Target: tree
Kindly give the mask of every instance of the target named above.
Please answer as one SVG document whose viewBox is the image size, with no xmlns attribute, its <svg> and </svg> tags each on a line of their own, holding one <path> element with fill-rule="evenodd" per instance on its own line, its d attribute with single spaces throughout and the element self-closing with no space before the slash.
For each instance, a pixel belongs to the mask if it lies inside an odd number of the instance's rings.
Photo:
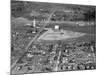
<svg viewBox="0 0 100 75">
<path fill-rule="evenodd" d="M 92 11 L 86 11 L 88 12 L 84 13 L 85 19 L 83 20 L 88 21 L 92 21 L 90 20 L 95 21 L 96 17 L 96 11 L 94 10 Z"/>
<path fill-rule="evenodd" d="M 25 4 L 23 1 L 11 1 L 11 15 L 15 17 L 19 17 L 24 15 L 27 11 Z"/>
</svg>

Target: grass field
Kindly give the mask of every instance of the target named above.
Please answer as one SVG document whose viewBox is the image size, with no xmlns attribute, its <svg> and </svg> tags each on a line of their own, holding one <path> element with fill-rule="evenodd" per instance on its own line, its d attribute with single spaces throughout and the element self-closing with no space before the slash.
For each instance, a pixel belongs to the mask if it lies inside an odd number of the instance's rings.
<svg viewBox="0 0 100 75">
<path fill-rule="evenodd" d="M 95 25 L 91 26 L 73 26 L 65 24 L 57 24 L 55 25 L 59 25 L 61 29 L 73 31 L 86 33 L 93 34 L 97 33 L 96 32 L 96 26 Z M 56 24 L 51 24 L 53 25 L 47 25 L 47 28 L 54 28 L 54 25 Z"/>
</svg>

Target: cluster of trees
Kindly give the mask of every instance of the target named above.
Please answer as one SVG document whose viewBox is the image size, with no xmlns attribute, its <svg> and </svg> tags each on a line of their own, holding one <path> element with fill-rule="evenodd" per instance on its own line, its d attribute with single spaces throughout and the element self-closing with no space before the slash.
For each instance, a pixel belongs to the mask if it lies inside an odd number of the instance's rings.
<svg viewBox="0 0 100 75">
<path fill-rule="evenodd" d="M 26 2 L 22 1 L 11 1 L 11 15 L 15 17 L 23 17 L 28 16 L 31 11 L 27 5 Z"/>
<path fill-rule="evenodd" d="M 31 5 L 28 3 L 23 2 L 25 1 L 11 1 L 11 15 L 16 18 L 17 17 L 22 17 L 30 19 L 28 20 L 33 20 L 34 18 L 38 20 L 42 20 L 47 19 L 47 18 L 50 13 L 50 12 L 46 10 L 42 10 L 40 12 L 38 8 L 38 12 L 37 10 L 34 10 L 35 6 L 36 5 L 31 6 L 32 4 Z M 34 6 L 34 7 L 33 8 L 33 6 Z"/>
<path fill-rule="evenodd" d="M 88 12 L 84 13 L 85 19 L 83 20 L 88 21 L 90 20 L 95 21 L 96 19 L 96 11 L 94 10 L 92 11 L 86 11 Z"/>
<path fill-rule="evenodd" d="M 13 15 L 15 17 L 19 16 L 20 14 L 24 13 L 25 9 L 24 4 L 23 6 L 23 2 L 16 1 L 12 1 L 11 4 L 11 15 Z"/>
<path fill-rule="evenodd" d="M 74 21 L 79 20 L 77 21 L 82 20 L 84 19 L 84 15 L 81 13 L 75 13 L 74 11 L 72 12 L 67 12 L 61 11 L 60 14 L 58 10 L 56 14 L 55 12 L 55 16 L 53 16 L 51 20 L 56 21 Z"/>
<path fill-rule="evenodd" d="M 91 11 L 88 11 L 84 12 L 84 10 L 81 14 L 80 11 L 75 11 L 66 13 L 62 11 L 63 12 L 58 13 L 60 12 L 55 13 L 55 17 L 54 15 L 51 19 L 53 21 L 95 21 L 96 16 L 95 11 L 96 10 Z"/>
<path fill-rule="evenodd" d="M 40 11 L 36 11 L 32 8 L 35 8 L 35 4 L 34 7 L 22 1 L 12 1 L 11 6 L 11 15 L 13 15 L 15 17 L 25 17 L 31 19 L 37 18 L 35 19 L 40 20 L 46 20 L 48 16 L 50 13 L 50 11 L 48 10 L 44 10 L 44 9 Z M 96 12 L 95 9 L 91 11 L 92 10 L 87 10 L 85 11 L 80 8 L 80 9 L 76 7 L 74 10 L 73 8 L 71 12 L 60 11 L 56 11 L 54 14 L 54 16 L 52 16 L 51 20 L 54 21 L 95 21 L 96 16 Z"/>
</svg>

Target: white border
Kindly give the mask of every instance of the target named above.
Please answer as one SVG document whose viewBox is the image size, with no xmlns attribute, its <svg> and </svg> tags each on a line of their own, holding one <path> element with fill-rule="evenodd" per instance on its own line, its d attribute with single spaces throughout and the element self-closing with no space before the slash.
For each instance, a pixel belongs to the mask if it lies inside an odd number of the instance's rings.
<svg viewBox="0 0 100 75">
<path fill-rule="evenodd" d="M 0 61 L 1 59 L 0 64 L 0 75 L 10 75 L 9 71 L 10 73 L 10 0 L 1 0 L 0 5 L 0 9 L 1 7 L 0 12 L 0 29 L 1 27 L 0 32 L 0 36 L 1 34 L 0 39 Z M 38 73 L 36 74 L 47 75 L 51 75 L 49 74 L 56 75 L 54 74 L 63 75 L 69 74 L 72 75 L 81 75 L 79 74 L 84 75 L 99 75 L 100 71 L 99 73 L 100 69 L 100 59 L 99 61 L 100 57 L 100 53 L 99 55 L 100 51 L 99 44 L 100 39 L 99 32 L 100 28 L 99 17 L 100 11 L 99 4 L 100 6 L 99 0 L 25 0 L 28 1 L 34 1 L 45 2 L 60 3 L 76 4 L 89 5 L 96 5 L 97 11 L 96 9 L 97 13 L 97 22 L 96 27 L 97 25 L 96 33 L 97 31 L 96 35 L 97 33 L 97 51 L 96 49 L 97 53 L 96 57 L 97 63 L 97 68 L 96 70 L 82 71 L 75 71 L 65 72 L 61 72 L 45 73 Z M 27 75 L 37 75 L 35 74 L 24 74 Z"/>
<path fill-rule="evenodd" d="M 89 5 L 95 5 L 96 3 L 96 1 L 94 0 L 90 1 L 92 0 L 18 0 L 21 1 L 32 1 L 41 2 L 45 2 L 56 3 L 60 3 L 67 4 L 65 3 L 72 4 L 76 4 Z"/>
</svg>

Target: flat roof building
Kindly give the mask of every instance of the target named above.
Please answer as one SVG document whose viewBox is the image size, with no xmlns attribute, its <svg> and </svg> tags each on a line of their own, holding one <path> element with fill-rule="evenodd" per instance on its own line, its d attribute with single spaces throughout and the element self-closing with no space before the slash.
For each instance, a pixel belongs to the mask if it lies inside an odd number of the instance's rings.
<svg viewBox="0 0 100 75">
<path fill-rule="evenodd" d="M 54 27 L 54 31 L 60 31 L 60 29 L 59 25 L 55 25 Z"/>
</svg>

